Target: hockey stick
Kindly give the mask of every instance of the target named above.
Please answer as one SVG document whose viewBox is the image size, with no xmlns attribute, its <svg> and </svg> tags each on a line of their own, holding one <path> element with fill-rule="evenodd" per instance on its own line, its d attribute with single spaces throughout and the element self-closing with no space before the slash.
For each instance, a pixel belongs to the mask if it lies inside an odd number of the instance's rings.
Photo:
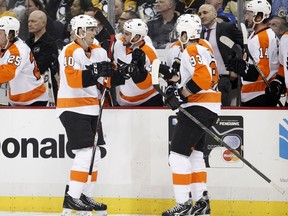
<svg viewBox="0 0 288 216">
<path fill-rule="evenodd" d="M 49 70 L 46 70 L 43 76 L 43 79 L 46 86 L 48 92 L 49 100 L 47 106 L 50 107 L 55 107 L 55 100 L 53 88 L 51 72 L 50 68 L 47 69 Z"/>
<path fill-rule="evenodd" d="M 98 132 L 100 128 L 101 121 L 103 109 L 104 102 L 105 100 L 105 96 L 107 89 L 106 87 L 105 87 L 102 95 L 100 100 L 99 109 L 99 113 L 96 124 L 96 132 L 94 140 L 94 144 L 93 146 L 91 159 L 90 164 L 88 176 L 88 178 L 87 182 L 91 182 L 93 169 L 95 156 L 99 134 L 99 132 Z"/>
<path fill-rule="evenodd" d="M 243 42 L 246 53 L 248 58 L 250 58 L 256 69 L 259 74 L 265 83 L 266 85 L 269 89 L 271 92 L 271 88 L 270 84 L 263 73 L 258 66 L 256 62 L 250 52 L 248 46 L 248 33 L 246 27 L 244 23 L 240 23 L 242 33 L 243 37 Z M 280 107 L 283 107 L 283 105 L 279 99 L 277 102 Z"/>
<path fill-rule="evenodd" d="M 109 44 L 109 48 L 107 53 L 108 57 L 112 62 L 113 59 L 113 54 L 115 39 L 116 41 L 115 35 L 115 31 L 111 24 L 108 20 L 103 14 L 102 11 L 98 10 L 97 10 L 94 16 L 94 18 L 98 20 L 104 27 L 108 33 L 110 38 Z M 109 101 L 112 107 L 114 106 L 114 100 L 115 92 L 110 90 L 106 90 L 105 95 L 108 94 L 109 100 L 111 101 Z"/>
<path fill-rule="evenodd" d="M 285 191 L 273 182 L 266 176 L 256 168 L 248 161 L 238 153 L 238 152 L 223 141 L 215 134 L 200 122 L 192 115 L 188 112 L 182 107 L 180 106 L 178 109 L 201 128 L 210 136 L 217 142 L 226 148 L 230 151 L 238 158 L 254 171 L 259 175 L 266 181 L 282 194 L 286 193 L 285 192 Z M 167 98 L 167 96 L 161 89 L 159 85 L 159 67 L 161 62 L 159 59 L 155 59 L 152 64 L 152 83 L 154 88 L 165 98 Z"/>
<path fill-rule="evenodd" d="M 237 58 L 242 58 L 243 54 L 242 53 L 242 49 L 233 41 L 229 38 L 226 36 L 221 36 L 219 39 L 221 43 L 222 43 L 231 49 L 232 49 L 235 54 Z M 237 101 L 237 105 L 240 106 L 241 104 L 241 77 L 238 73 L 237 78 L 238 78 L 237 82 L 237 86 L 239 93 L 238 91 Z"/>
</svg>

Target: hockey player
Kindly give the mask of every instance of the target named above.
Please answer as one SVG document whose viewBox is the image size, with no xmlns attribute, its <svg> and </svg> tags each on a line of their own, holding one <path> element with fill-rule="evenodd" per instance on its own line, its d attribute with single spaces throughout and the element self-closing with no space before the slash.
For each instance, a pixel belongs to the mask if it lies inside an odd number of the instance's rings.
<svg viewBox="0 0 288 216">
<path fill-rule="evenodd" d="M 147 35 L 148 29 L 146 24 L 140 19 L 130 19 L 124 23 L 124 35 L 116 41 L 114 48 L 114 59 L 117 63 L 120 76 L 118 76 L 117 80 L 112 78 L 112 85 L 118 85 L 117 101 L 120 106 L 163 106 L 162 96 L 153 88 L 152 84 L 151 75 L 149 72 L 151 70 L 150 66 L 157 57 L 155 49 L 151 44 L 145 43 L 143 38 Z"/>
<path fill-rule="evenodd" d="M 60 80 L 57 103 L 57 113 L 66 131 L 68 139 L 67 145 L 76 154 L 70 172 L 70 178 L 69 185 L 66 190 L 63 206 L 64 209 L 62 215 L 70 215 L 72 210 L 78 211 L 80 215 L 92 215 L 92 210 L 105 214 L 107 207 L 105 204 L 99 203 L 92 199 L 93 192 L 93 188 L 97 179 L 98 164 L 101 157 L 105 156 L 105 149 L 99 146 L 105 144 L 101 125 L 96 125 L 99 113 L 99 92 L 96 85 L 99 81 L 103 84 L 104 78 L 112 75 L 113 71 L 113 64 L 109 61 L 106 50 L 97 45 L 93 44 L 96 33 L 97 23 L 93 17 L 86 15 L 80 15 L 73 18 L 70 23 L 72 30 L 71 34 L 74 41 L 65 46 L 59 55 L 58 59 L 60 66 Z M 89 167 L 90 167 L 96 129 L 98 134 L 98 139 L 91 181 L 92 183 L 88 182 Z"/>
<path fill-rule="evenodd" d="M 281 95 L 285 89 L 284 77 L 280 74 L 283 74 L 283 68 L 279 67 L 278 42 L 275 34 L 272 29 L 268 25 L 268 19 L 271 12 L 271 5 L 265 0 L 253 0 L 247 3 L 246 10 L 245 19 L 247 23 L 247 27 L 254 29 L 248 39 L 248 49 L 257 65 L 254 65 L 248 55 L 248 63 L 242 59 L 238 58 L 231 59 L 226 66 L 227 70 L 233 70 L 242 77 L 241 106 L 252 106 L 256 107 L 263 106 L 273 107 L 277 105 Z M 258 72 L 255 66 L 257 66 L 263 73 L 267 81 L 270 82 L 270 88 L 268 87 L 263 79 Z"/>
<path fill-rule="evenodd" d="M 169 158 L 169 162 L 172 173 L 175 200 L 177 204 L 172 208 L 162 213 L 162 216 L 189 215 L 210 215 L 210 207 L 206 183 L 207 181 L 207 176 L 205 164 L 203 157 L 203 149 L 205 142 L 205 132 L 195 123 L 184 114 L 178 111 L 177 117 L 178 121 L 173 134 Z M 181 106 L 208 128 L 210 128 L 216 121 L 218 115 L 216 113 L 220 110 L 221 100 L 221 93 L 213 90 L 211 86 L 212 80 L 212 70 L 210 65 L 214 60 L 208 49 L 200 44 L 201 24 L 198 19 L 190 15 L 179 21 L 175 27 L 179 35 L 181 43 L 186 47 L 181 56 L 180 75 L 180 84 L 178 84 L 178 91 L 183 101 Z M 178 108 L 180 104 L 174 90 L 168 86 L 166 93 L 168 97 L 165 102 L 173 110 Z M 193 207 L 191 199 L 196 200 Z M 159 72 L 163 73 L 160 66 Z M 175 80 L 175 75 L 170 80 Z"/>
<path fill-rule="evenodd" d="M 9 105 L 14 106 L 24 105 L 27 106 L 46 106 L 48 101 L 48 95 L 42 78 L 38 69 L 32 53 L 30 49 L 18 36 L 20 26 L 19 22 L 15 17 L 5 16 L 0 18 L 0 43 L 1 47 L 0 64 L 0 83 L 8 82 L 9 84 L 8 99 Z"/>
<path fill-rule="evenodd" d="M 288 23 L 283 24 L 282 28 L 285 29 L 285 33 L 281 36 L 280 40 L 279 53 L 279 59 L 280 63 L 283 67 L 285 80 L 286 90 L 286 98 L 285 107 L 288 107 L 288 46 L 287 48 L 288 40 Z"/>
<path fill-rule="evenodd" d="M 185 48 L 187 43 L 183 43 L 181 38 L 180 36 L 178 40 L 171 45 L 168 51 L 166 58 L 166 62 L 167 66 L 172 67 L 175 71 L 179 71 L 180 64 L 181 60 L 181 56 Z M 210 52 L 214 60 L 211 64 L 210 66 L 212 70 L 212 82 L 211 84 L 213 88 L 217 88 L 218 77 L 218 73 L 216 65 L 216 61 L 214 58 L 214 52 L 211 45 L 210 44 L 207 40 L 203 39 L 199 39 L 198 43 L 203 46 L 207 48 Z M 183 24 L 188 21 L 193 20 L 198 23 L 202 23 L 198 15 L 194 14 L 182 14 L 177 20 L 176 27 L 179 23 Z M 202 32 L 202 27 L 198 29 L 198 31 Z M 162 68 L 163 70 L 163 64 L 162 66 L 161 64 Z"/>
</svg>

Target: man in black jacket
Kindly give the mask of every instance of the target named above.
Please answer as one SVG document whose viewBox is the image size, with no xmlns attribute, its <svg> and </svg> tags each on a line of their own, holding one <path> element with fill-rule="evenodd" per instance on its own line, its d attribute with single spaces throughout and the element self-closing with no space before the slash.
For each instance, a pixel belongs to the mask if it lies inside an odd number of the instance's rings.
<svg viewBox="0 0 288 216">
<path fill-rule="evenodd" d="M 54 101 L 56 101 L 58 88 L 57 83 L 55 76 L 58 72 L 58 65 L 59 67 L 58 58 L 58 50 L 55 44 L 55 40 L 46 32 L 47 16 L 42 10 L 37 10 L 32 12 L 29 16 L 28 23 L 28 29 L 30 33 L 33 33 L 31 37 L 26 40 L 27 45 L 30 47 L 35 58 L 38 67 L 40 71 L 41 75 L 44 75 L 46 71 L 51 72 L 51 78 L 53 89 Z"/>
</svg>

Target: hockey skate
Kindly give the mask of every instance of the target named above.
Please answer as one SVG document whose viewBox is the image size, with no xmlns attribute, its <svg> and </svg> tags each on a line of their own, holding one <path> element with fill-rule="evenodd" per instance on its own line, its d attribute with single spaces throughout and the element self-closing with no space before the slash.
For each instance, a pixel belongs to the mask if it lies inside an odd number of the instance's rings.
<svg viewBox="0 0 288 216">
<path fill-rule="evenodd" d="M 93 198 L 85 196 L 84 194 L 81 194 L 80 200 L 85 204 L 88 205 L 93 208 L 96 212 L 95 216 L 106 216 L 107 214 L 107 205 L 102 203 L 96 202 Z"/>
<path fill-rule="evenodd" d="M 203 192 L 203 197 L 201 199 L 197 201 L 193 207 L 191 214 L 191 216 L 210 216 L 210 205 L 208 196 L 208 192 L 206 191 Z"/>
<path fill-rule="evenodd" d="M 81 216 L 92 216 L 92 212 L 93 208 L 90 206 L 85 204 L 79 199 L 71 197 L 70 195 L 66 193 L 65 196 L 63 204 L 63 210 L 61 216 L 70 216 L 72 215 L 72 211 L 75 210 L 77 211 L 76 215 Z"/>
<path fill-rule="evenodd" d="M 161 214 L 163 215 L 161 216 L 171 216 L 190 215 L 191 212 L 193 207 L 192 208 L 191 200 L 189 200 L 183 204 L 181 204 L 177 203 L 173 208 L 169 209 Z"/>
</svg>

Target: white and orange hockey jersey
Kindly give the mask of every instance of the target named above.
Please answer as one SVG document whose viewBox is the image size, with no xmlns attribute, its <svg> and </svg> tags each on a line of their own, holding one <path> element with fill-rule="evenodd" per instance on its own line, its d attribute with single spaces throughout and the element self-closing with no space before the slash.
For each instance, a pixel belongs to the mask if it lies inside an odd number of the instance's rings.
<svg viewBox="0 0 288 216">
<path fill-rule="evenodd" d="M 146 78 L 143 82 L 138 83 L 134 83 L 132 79 L 125 80 L 125 84 L 117 87 L 119 91 L 117 95 L 117 101 L 120 106 L 136 106 L 141 104 L 147 101 L 151 98 L 158 94 L 159 94 L 153 87 L 152 82 L 152 78 L 149 72 Z M 133 50 L 123 45 L 123 38 L 119 38 L 116 42 L 114 48 L 114 59 L 117 63 L 119 60 L 127 64 L 130 64 L 132 59 L 132 52 Z M 143 46 L 138 47 L 145 52 L 146 56 L 146 62 L 145 67 L 147 71 L 151 70 L 150 66 L 157 57 L 156 51 L 154 47 L 150 44 L 144 42 Z"/>
<path fill-rule="evenodd" d="M 286 94 L 287 99 L 286 100 L 288 104 L 288 45 L 288 32 L 287 32 L 281 37 L 280 41 L 279 52 L 279 59 L 280 63 L 283 67 L 284 71 L 284 75 L 286 87 Z"/>
<path fill-rule="evenodd" d="M 171 67 L 176 58 L 182 59 L 181 58 L 182 54 L 184 50 L 181 45 L 180 41 L 178 40 L 171 45 L 168 51 L 166 58 L 166 64 L 170 67 Z M 214 52 L 211 45 L 207 40 L 203 39 L 199 39 L 199 40 L 198 44 L 201 45 L 209 50 L 210 53 L 213 60 L 212 61 L 210 64 L 210 66 L 212 70 L 212 82 L 211 84 L 213 88 L 216 83 L 217 83 L 219 79 L 216 61 L 214 57 Z"/>
<path fill-rule="evenodd" d="M 13 106 L 25 105 L 29 105 L 35 102 L 40 101 L 48 101 L 48 94 L 47 94 L 43 79 L 40 74 L 33 55 L 30 49 L 22 40 L 18 38 L 8 49 L 1 53 L 0 62 L 0 83 L 9 83 L 8 100 L 9 104 Z"/>
<path fill-rule="evenodd" d="M 185 108 L 190 106 L 197 105 L 205 107 L 216 113 L 218 113 L 220 109 L 221 103 L 221 92 L 214 91 L 211 86 L 212 78 L 212 70 L 210 65 L 213 60 L 213 58 L 207 48 L 198 44 L 193 44 L 186 48 L 182 54 L 181 59 L 180 73 L 181 75 L 181 81 L 177 88 L 185 87 L 188 82 L 192 79 L 193 81 L 201 90 L 196 93 L 189 96 L 188 98 L 188 102 L 180 105 Z"/>
<path fill-rule="evenodd" d="M 87 115 L 99 115 L 99 92 L 96 86 L 83 87 L 82 82 L 82 71 L 86 69 L 85 65 L 90 65 L 93 63 L 104 61 L 109 61 L 107 56 L 107 52 L 101 47 L 99 45 L 93 44 L 89 46 L 91 52 L 88 58 L 82 47 L 78 43 L 72 42 L 63 48 L 58 58 L 59 64 L 59 86 L 57 102 L 57 115 L 59 116 L 65 111 L 71 111 Z M 100 77 L 97 81 L 102 82 L 104 78 Z"/>
<path fill-rule="evenodd" d="M 268 81 L 272 79 L 278 73 L 280 64 L 278 55 L 279 49 L 278 47 L 279 45 L 275 34 L 271 28 L 268 28 L 261 31 L 256 34 L 252 32 L 248 39 L 248 47 L 249 51 L 257 64 L 257 65 L 264 75 Z M 253 82 L 245 81 L 242 77 L 242 81 L 243 87 L 242 85 L 241 101 L 246 102 L 260 95 L 265 94 L 265 88 L 267 87 L 260 75 L 257 80 L 258 81 Z M 250 58 L 249 63 L 253 63 Z"/>
</svg>

